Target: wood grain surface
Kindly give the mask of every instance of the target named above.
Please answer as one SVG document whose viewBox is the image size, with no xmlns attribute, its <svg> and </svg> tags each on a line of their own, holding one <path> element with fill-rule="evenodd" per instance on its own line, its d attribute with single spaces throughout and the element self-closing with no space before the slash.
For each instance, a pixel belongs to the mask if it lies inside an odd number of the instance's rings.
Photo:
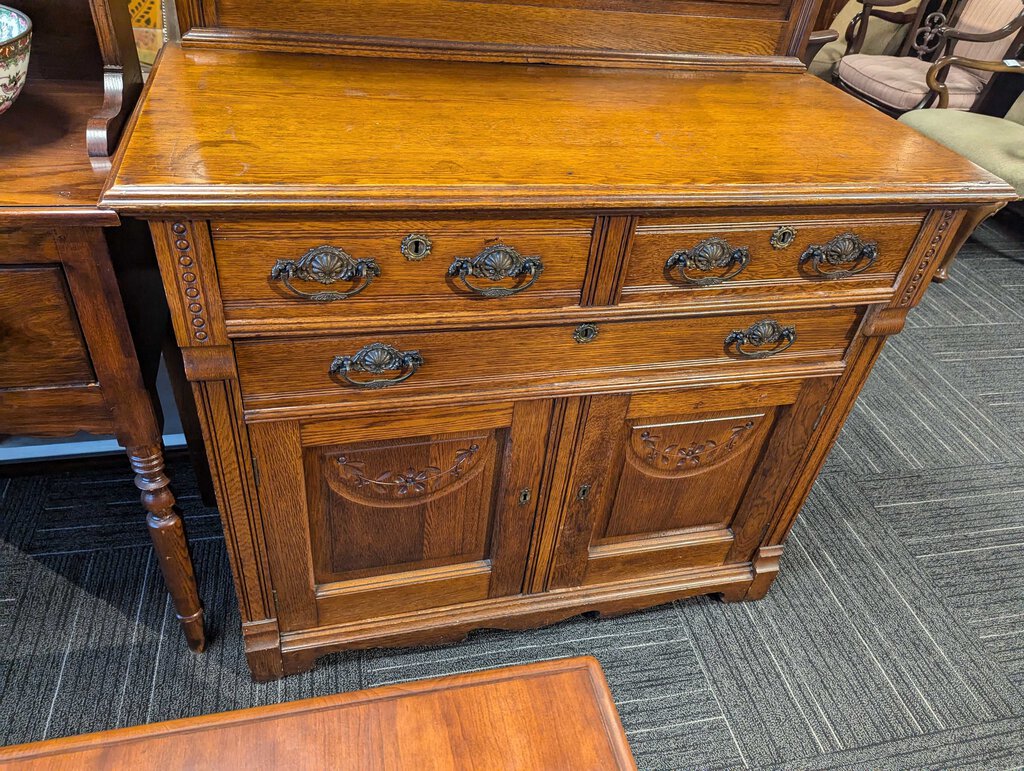
<svg viewBox="0 0 1024 771">
<path fill-rule="evenodd" d="M 966 160 L 811 76 L 584 68 L 364 59 L 214 50 L 185 51 L 169 45 L 158 62 L 133 133 L 103 201 L 125 212 L 284 211 L 482 207 L 704 207 L 733 204 L 907 203 L 1009 201 L 1011 188 Z"/>
<path fill-rule="evenodd" d="M 98 199 L 109 168 L 109 161 L 90 160 L 87 153 L 86 132 L 89 121 L 103 104 L 103 90 L 100 82 L 34 80 L 30 78 L 22 94 L 0 122 L 0 143 L 4 184 L 0 188 L 0 221 L 59 220 L 63 223 L 117 224 L 118 218 L 114 211 L 97 209 Z"/>
<path fill-rule="evenodd" d="M 636 769 L 609 690 L 596 659 L 575 658 L 479 672 L 300 701 L 0 749 L 0 765 L 14 769 L 152 769 L 231 768 L 350 769 L 354 771 L 438 771 L 462 769 L 572 769 L 583 771 Z"/>
</svg>

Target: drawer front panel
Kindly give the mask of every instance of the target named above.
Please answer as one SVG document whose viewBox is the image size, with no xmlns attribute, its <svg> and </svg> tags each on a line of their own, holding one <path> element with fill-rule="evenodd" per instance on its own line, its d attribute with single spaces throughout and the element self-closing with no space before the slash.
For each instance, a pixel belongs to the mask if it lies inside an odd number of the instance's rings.
<svg viewBox="0 0 1024 771">
<path fill-rule="evenodd" d="M 83 384 L 95 381 L 95 376 L 72 303 L 63 271 L 59 264 L 26 266 L 0 266 L 0 389 L 28 388 Z"/>
<path fill-rule="evenodd" d="M 674 303 L 719 296 L 795 293 L 835 295 L 854 290 L 894 288 L 897 276 L 923 223 L 923 213 L 834 219 L 799 217 L 784 220 L 754 221 L 738 217 L 706 218 L 642 218 L 636 229 L 621 297 L 621 303 Z"/>
<path fill-rule="evenodd" d="M 611 381 L 641 384 L 694 371 L 712 371 L 717 376 L 785 362 L 789 365 L 841 360 L 861 315 L 857 308 L 777 314 L 768 325 L 764 314 L 756 314 L 497 329 L 473 329 L 436 332 L 381 333 L 246 341 L 235 344 L 241 388 L 248 407 L 273 406 L 304 406 L 309 403 L 378 403 L 408 396 L 565 387 L 571 383 Z"/>
<path fill-rule="evenodd" d="M 307 318 L 333 319 L 351 315 L 382 316 L 519 308 L 554 308 L 578 306 L 589 254 L 594 219 L 563 220 L 430 221 L 390 220 L 241 223 L 212 223 L 212 233 L 226 319 Z"/>
</svg>

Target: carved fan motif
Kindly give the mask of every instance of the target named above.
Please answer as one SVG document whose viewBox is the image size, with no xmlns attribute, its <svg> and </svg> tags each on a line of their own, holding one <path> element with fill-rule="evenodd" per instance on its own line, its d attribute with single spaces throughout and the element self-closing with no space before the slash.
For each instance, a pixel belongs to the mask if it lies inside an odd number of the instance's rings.
<svg viewBox="0 0 1024 771">
<path fill-rule="evenodd" d="M 688 421 L 677 424 L 635 427 L 630 438 L 634 465 L 648 473 L 652 471 L 659 476 L 682 477 L 706 471 L 742 454 L 749 442 L 763 422 L 763 415 L 747 416 L 723 419 L 715 418 L 704 421 Z"/>
</svg>

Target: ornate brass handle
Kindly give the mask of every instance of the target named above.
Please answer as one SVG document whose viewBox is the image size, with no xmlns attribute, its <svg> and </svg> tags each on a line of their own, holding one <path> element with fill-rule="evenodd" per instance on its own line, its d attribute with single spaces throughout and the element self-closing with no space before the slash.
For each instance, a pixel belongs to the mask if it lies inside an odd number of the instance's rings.
<svg viewBox="0 0 1024 771">
<path fill-rule="evenodd" d="M 524 291 L 534 284 L 544 267 L 540 257 L 524 257 L 514 248 L 500 243 L 486 247 L 475 258 L 455 258 L 448 269 L 448 276 L 459 278 L 468 289 L 486 298 L 498 298 L 511 296 Z M 517 279 L 528 275 L 528 280 L 514 287 L 479 287 L 469 282 L 469 278 L 484 278 L 494 283 L 506 279 Z"/>
<path fill-rule="evenodd" d="M 372 282 L 373 278 L 381 275 L 380 267 L 374 259 L 354 259 L 341 248 L 325 245 L 311 249 L 298 260 L 278 260 L 270 272 L 270 279 L 281 280 L 290 292 L 299 297 L 315 302 L 329 302 L 347 299 L 361 292 Z M 295 288 L 291 283 L 292 279 L 317 282 L 327 285 L 340 281 L 360 280 L 359 284 L 347 292 L 327 291 L 308 293 Z"/>
<path fill-rule="evenodd" d="M 797 334 L 794 326 L 783 326 L 774 320 L 766 319 L 751 325 L 746 331 L 736 330 L 732 331 L 725 339 L 724 343 L 727 350 L 731 347 L 735 347 L 736 353 L 743 358 L 754 359 L 761 359 L 776 355 L 788 349 L 797 340 Z M 763 350 L 747 350 L 747 346 Z M 764 346 L 772 346 L 766 350 Z"/>
<path fill-rule="evenodd" d="M 670 273 L 677 269 L 680 277 L 687 283 L 699 286 L 714 286 L 734 278 L 746 268 L 750 259 L 749 248 L 733 248 L 726 240 L 716 237 L 703 240 L 688 250 L 678 250 L 669 257 L 665 265 L 666 271 Z M 716 269 L 726 269 L 726 273 L 721 275 L 699 276 L 692 275 L 687 271 L 698 271 L 706 273 Z"/>
<path fill-rule="evenodd" d="M 876 261 L 878 254 L 878 246 L 876 242 L 866 242 L 854 233 L 848 232 L 837 236 L 824 245 L 810 245 L 800 258 L 800 265 L 809 264 L 810 269 L 827 279 L 842 279 L 858 274 L 870 268 Z M 839 267 L 847 264 L 851 267 Z"/>
<path fill-rule="evenodd" d="M 424 361 L 419 351 L 400 351 L 392 346 L 380 342 L 376 342 L 365 346 L 352 356 L 335 356 L 329 369 L 331 375 L 340 375 L 350 386 L 366 389 L 379 389 L 403 382 L 415 374 Z M 351 379 L 350 373 L 357 372 L 378 375 L 390 371 L 399 371 L 400 375 L 394 378 L 381 378 L 364 381 Z"/>
</svg>

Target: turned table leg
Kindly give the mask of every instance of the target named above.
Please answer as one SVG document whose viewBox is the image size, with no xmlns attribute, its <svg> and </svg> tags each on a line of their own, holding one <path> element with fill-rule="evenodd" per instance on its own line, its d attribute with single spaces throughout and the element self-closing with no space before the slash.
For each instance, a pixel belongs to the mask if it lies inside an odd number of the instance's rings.
<svg viewBox="0 0 1024 771">
<path fill-rule="evenodd" d="M 169 485 L 169 480 L 165 473 L 162 450 L 159 446 L 129 447 L 128 453 L 132 468 L 136 473 L 135 484 L 142 491 L 141 500 L 147 514 L 147 524 L 163 576 L 174 605 L 177 616 L 190 648 L 195 651 L 203 651 L 206 644 L 203 614 L 182 519 Z"/>
</svg>

